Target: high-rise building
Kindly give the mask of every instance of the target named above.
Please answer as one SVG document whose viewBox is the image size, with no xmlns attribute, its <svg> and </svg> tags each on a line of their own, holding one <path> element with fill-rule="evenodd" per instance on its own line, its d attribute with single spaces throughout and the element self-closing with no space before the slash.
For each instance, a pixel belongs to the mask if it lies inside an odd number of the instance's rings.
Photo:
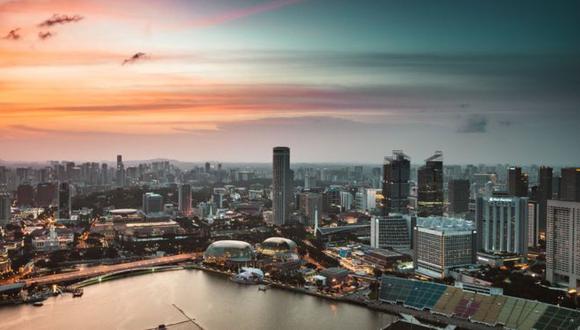
<svg viewBox="0 0 580 330">
<path fill-rule="evenodd" d="M 388 216 L 373 217 L 371 220 L 370 237 L 371 248 L 388 248 L 402 250 L 407 250 L 411 248 L 411 228 L 414 227 L 414 216 L 413 218 L 407 215 L 397 214 L 392 214 Z"/>
<path fill-rule="evenodd" d="M 514 254 L 524 257 L 527 255 L 528 237 L 528 198 L 511 196 L 494 196 L 490 197 L 482 197 L 478 198 L 476 210 L 477 241 L 478 249 L 487 253 L 496 254 L 503 254 L 507 253 Z"/>
<path fill-rule="evenodd" d="M 418 169 L 418 183 L 417 198 L 418 214 L 423 217 L 430 216 L 441 216 L 443 212 L 444 197 L 443 190 L 443 155 L 441 151 L 436 151 L 434 155 L 426 159 L 426 164 Z"/>
<path fill-rule="evenodd" d="M 520 197 L 528 197 L 528 175 L 525 173 L 523 173 L 521 167 L 510 167 L 508 170 L 508 193 L 513 196 Z"/>
<path fill-rule="evenodd" d="M 468 266 L 476 263 L 476 234 L 474 225 L 472 222 L 461 219 L 442 217 L 429 217 L 425 218 L 417 218 L 417 222 L 413 232 L 414 236 L 413 242 L 414 246 L 414 263 L 415 271 L 424 275 L 435 278 L 443 278 L 448 276 L 450 270 L 454 268 Z"/>
<path fill-rule="evenodd" d="M 281 225 L 286 224 L 289 218 L 291 208 L 292 192 L 292 176 L 290 168 L 290 149 L 287 147 L 275 147 L 273 150 L 273 189 L 272 191 L 273 199 L 272 203 L 274 223 L 277 225 Z"/>
<path fill-rule="evenodd" d="M 8 223 L 10 222 L 11 212 L 11 203 L 10 194 L 9 194 L 5 192 L 0 192 L 0 227 L 4 226 Z"/>
<path fill-rule="evenodd" d="M 341 191 L 340 194 L 340 199 L 341 201 L 340 206 L 341 204 L 343 210 L 346 211 L 347 211 L 351 210 L 353 205 L 354 199 L 352 193 L 348 191 Z"/>
<path fill-rule="evenodd" d="M 580 168 L 571 167 L 573 168 L 561 168 L 560 191 L 560 199 L 566 201 L 580 201 Z"/>
<path fill-rule="evenodd" d="M 467 213 L 469 211 L 470 189 L 470 184 L 469 180 L 458 179 L 448 181 L 448 194 L 449 206 L 448 213 L 452 215 L 458 215 Z"/>
<path fill-rule="evenodd" d="M 163 196 L 160 195 L 152 192 L 148 192 L 143 195 L 143 212 L 148 215 L 151 214 L 161 213 L 163 210 Z"/>
<path fill-rule="evenodd" d="M 62 182 L 59 184 L 58 195 L 58 207 L 57 220 L 70 220 L 71 216 L 71 187 L 68 182 Z"/>
<path fill-rule="evenodd" d="M 540 238 L 540 202 L 529 200 L 528 205 L 528 247 L 538 247 Z"/>
<path fill-rule="evenodd" d="M 57 195 L 57 186 L 53 183 L 38 183 L 36 190 L 36 205 L 39 207 L 48 207 L 54 204 L 55 199 L 56 201 Z"/>
<path fill-rule="evenodd" d="M 554 284 L 564 285 L 571 289 L 580 289 L 580 202 L 549 200 L 547 204 L 546 259 L 546 280 Z"/>
<path fill-rule="evenodd" d="M 189 216 L 192 214 L 192 192 L 191 185 L 187 184 L 184 184 L 179 187 L 179 201 L 178 205 L 179 211 L 182 215 Z"/>
<path fill-rule="evenodd" d="M 316 217 L 318 217 L 321 212 L 323 205 L 322 197 L 321 194 L 312 192 L 304 192 L 299 194 L 299 202 L 300 210 L 306 218 L 306 225 L 310 226 L 314 226 L 317 220 Z"/>
<path fill-rule="evenodd" d="M 538 182 L 539 180 L 538 193 L 538 199 L 537 201 L 539 206 L 538 213 L 539 226 L 538 229 L 541 232 L 545 233 L 546 228 L 547 214 L 547 200 L 552 199 L 553 191 L 553 170 L 551 167 L 541 166 L 539 170 L 539 175 Z"/>
<path fill-rule="evenodd" d="M 122 155 L 117 155 L 116 177 L 116 182 L 117 186 L 122 187 L 124 187 L 126 183 L 125 173 L 125 169 L 122 157 Z"/>
<path fill-rule="evenodd" d="M 34 189 L 32 185 L 28 184 L 22 184 L 18 186 L 17 191 L 17 205 L 20 207 L 30 207 L 34 206 Z"/>
<path fill-rule="evenodd" d="M 408 210 L 409 200 L 408 201 L 410 186 L 409 187 L 410 171 L 410 158 L 400 150 L 394 150 L 392 157 L 385 157 L 384 162 L 383 169 L 382 192 L 384 200 L 383 205 L 383 215 L 387 216 L 391 212 L 396 213 L 407 214 Z"/>
</svg>

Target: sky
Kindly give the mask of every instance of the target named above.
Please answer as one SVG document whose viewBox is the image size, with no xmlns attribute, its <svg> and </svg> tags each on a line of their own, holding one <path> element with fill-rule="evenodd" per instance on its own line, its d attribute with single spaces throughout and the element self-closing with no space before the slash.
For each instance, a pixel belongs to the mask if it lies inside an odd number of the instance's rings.
<svg viewBox="0 0 580 330">
<path fill-rule="evenodd" d="M 270 162 L 274 145 L 290 146 L 293 162 L 379 162 L 394 149 L 403 149 L 417 164 L 437 150 L 443 150 L 446 163 L 580 164 L 580 1 L 491 0 L 381 0 L 121 0 L 0 0 L 0 159 L 32 161 L 53 160 L 107 160 L 123 153 L 125 159 L 167 158 L 185 161 Z"/>
</svg>

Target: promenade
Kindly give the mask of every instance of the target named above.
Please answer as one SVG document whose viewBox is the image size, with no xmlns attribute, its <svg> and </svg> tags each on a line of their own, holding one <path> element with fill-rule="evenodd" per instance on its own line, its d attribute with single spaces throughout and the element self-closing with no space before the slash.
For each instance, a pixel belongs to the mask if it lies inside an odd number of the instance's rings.
<svg viewBox="0 0 580 330">
<path fill-rule="evenodd" d="M 78 271 L 66 273 L 48 275 L 25 280 L 26 286 L 39 285 L 47 285 L 75 281 L 87 278 L 95 277 L 112 273 L 131 270 L 134 269 L 159 266 L 179 263 L 188 261 L 194 259 L 202 253 L 189 253 L 187 254 L 183 254 L 153 258 L 154 259 L 148 259 L 125 263 L 110 265 L 101 265 L 92 267 L 88 267 Z"/>
</svg>

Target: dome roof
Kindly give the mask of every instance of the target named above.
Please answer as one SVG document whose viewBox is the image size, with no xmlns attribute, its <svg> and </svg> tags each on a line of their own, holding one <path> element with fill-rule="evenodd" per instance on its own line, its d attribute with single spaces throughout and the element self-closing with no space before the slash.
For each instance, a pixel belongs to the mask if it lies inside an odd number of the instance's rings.
<svg viewBox="0 0 580 330">
<path fill-rule="evenodd" d="M 261 245 L 261 252 L 264 254 L 270 254 L 268 255 L 280 253 L 296 252 L 297 248 L 297 244 L 293 241 L 289 239 L 281 237 L 272 237 L 263 241 Z"/>
<path fill-rule="evenodd" d="M 213 243 L 209 246 L 204 253 L 204 259 L 208 260 L 213 259 L 220 259 L 224 260 L 242 262 L 249 261 L 254 259 L 254 252 L 252 247 L 249 243 L 241 241 L 231 240 L 221 240 Z"/>
</svg>

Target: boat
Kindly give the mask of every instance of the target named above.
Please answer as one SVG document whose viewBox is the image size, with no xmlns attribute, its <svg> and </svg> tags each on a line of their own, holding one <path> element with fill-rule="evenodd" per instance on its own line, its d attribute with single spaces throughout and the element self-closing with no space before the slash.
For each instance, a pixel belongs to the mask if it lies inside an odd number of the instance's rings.
<svg viewBox="0 0 580 330">
<path fill-rule="evenodd" d="M 72 294 L 73 294 L 73 297 L 82 297 L 83 293 L 83 289 L 79 288 L 77 289 L 75 289 Z"/>
<path fill-rule="evenodd" d="M 41 301 L 35 301 L 32 305 L 36 307 L 41 307 L 43 306 L 43 302 Z"/>
</svg>

